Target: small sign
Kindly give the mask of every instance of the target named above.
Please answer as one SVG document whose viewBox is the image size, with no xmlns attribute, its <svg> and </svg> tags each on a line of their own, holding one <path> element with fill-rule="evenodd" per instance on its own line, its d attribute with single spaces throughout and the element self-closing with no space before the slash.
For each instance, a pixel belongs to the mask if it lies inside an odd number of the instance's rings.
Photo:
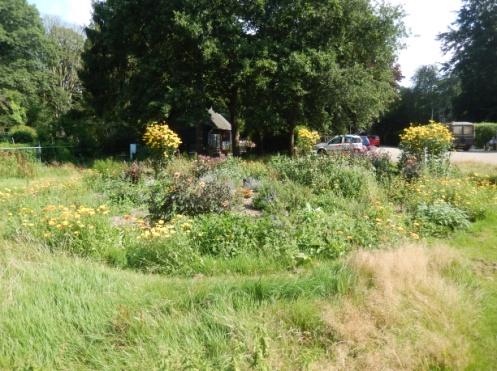
<svg viewBox="0 0 497 371">
<path fill-rule="evenodd" d="M 129 150 L 130 154 L 130 160 L 132 160 L 136 157 L 137 151 L 137 144 L 130 144 Z"/>
</svg>

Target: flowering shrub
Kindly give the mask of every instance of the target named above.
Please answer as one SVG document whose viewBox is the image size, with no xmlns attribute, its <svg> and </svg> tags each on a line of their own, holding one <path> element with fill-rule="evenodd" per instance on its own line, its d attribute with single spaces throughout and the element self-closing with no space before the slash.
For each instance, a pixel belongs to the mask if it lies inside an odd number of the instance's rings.
<svg viewBox="0 0 497 371">
<path fill-rule="evenodd" d="M 42 241 L 48 248 L 69 251 L 84 256 L 92 256 L 110 261 L 120 260 L 117 256 L 122 254 L 122 241 L 119 230 L 111 225 L 109 217 L 110 209 L 106 204 L 96 207 L 90 207 L 79 205 L 49 205 L 40 210 L 25 207 L 20 209 L 18 213 L 11 216 L 11 222 L 18 220 L 23 229 L 17 229 L 16 234 L 22 235 L 27 232 L 30 237 Z"/>
<path fill-rule="evenodd" d="M 158 184 L 156 189 L 152 192 L 152 196 L 149 201 L 149 210 L 152 216 L 156 219 L 169 219 L 177 214 L 189 215 L 191 216 L 213 212 L 218 213 L 230 210 L 239 199 L 234 185 L 222 179 L 207 175 L 199 179 L 192 177 L 179 174 L 168 183 L 164 184 Z"/>
<path fill-rule="evenodd" d="M 297 140 L 296 144 L 298 153 L 301 154 L 307 154 L 311 152 L 315 144 L 317 144 L 320 138 L 320 134 L 316 131 L 312 131 L 304 127 L 297 130 Z"/>
<path fill-rule="evenodd" d="M 177 150 L 182 142 L 179 136 L 172 130 L 169 127 L 166 123 L 151 123 L 146 129 L 143 140 L 147 147 L 151 150 L 154 161 L 154 169 L 157 174 L 161 166 L 169 161 Z"/>
<path fill-rule="evenodd" d="M 451 148 L 453 139 L 452 134 L 446 126 L 442 124 L 431 121 L 428 125 L 418 126 L 413 126 L 406 128 L 400 136 L 401 141 L 400 146 L 404 151 L 410 154 L 422 157 L 425 151 L 432 156 L 439 156 L 443 155 Z"/>
<path fill-rule="evenodd" d="M 391 192 L 390 196 L 397 202 L 407 208 L 409 212 L 415 214 L 419 205 L 423 204 L 432 205 L 438 203 L 445 202 L 456 208 L 465 212 L 471 220 L 482 218 L 485 214 L 486 210 L 497 201 L 495 197 L 496 186 L 487 181 L 477 182 L 471 177 L 436 177 L 422 176 L 414 182 L 407 182 L 399 178 L 395 182 L 391 188 Z"/>
<path fill-rule="evenodd" d="M 446 126 L 442 124 L 431 121 L 428 125 L 418 126 L 412 126 L 404 130 L 400 137 L 400 148 L 404 151 L 399 163 L 402 173 L 406 178 L 411 180 L 419 177 L 425 171 L 438 176 L 447 175 L 449 168 L 449 162 L 446 155 L 452 145 L 453 139 L 452 134 Z"/>
</svg>

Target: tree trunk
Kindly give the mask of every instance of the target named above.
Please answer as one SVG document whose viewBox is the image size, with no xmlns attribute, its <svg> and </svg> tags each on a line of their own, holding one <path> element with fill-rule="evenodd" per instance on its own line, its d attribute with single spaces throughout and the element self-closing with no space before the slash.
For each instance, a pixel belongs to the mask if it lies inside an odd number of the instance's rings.
<svg viewBox="0 0 497 371">
<path fill-rule="evenodd" d="M 195 148 L 197 155 L 202 154 L 204 150 L 203 145 L 203 124 L 202 120 L 199 120 L 196 125 L 195 136 Z"/>
<path fill-rule="evenodd" d="M 291 122 L 289 122 L 289 154 L 290 156 L 294 156 L 295 154 L 295 129 L 296 127 L 295 123 Z"/>
<path fill-rule="evenodd" d="M 232 126 L 232 150 L 234 156 L 240 156 L 240 131 L 238 119 L 238 111 L 239 107 L 238 102 L 238 90 L 233 92 L 230 98 L 229 107 L 230 118 L 230 122 Z"/>
</svg>

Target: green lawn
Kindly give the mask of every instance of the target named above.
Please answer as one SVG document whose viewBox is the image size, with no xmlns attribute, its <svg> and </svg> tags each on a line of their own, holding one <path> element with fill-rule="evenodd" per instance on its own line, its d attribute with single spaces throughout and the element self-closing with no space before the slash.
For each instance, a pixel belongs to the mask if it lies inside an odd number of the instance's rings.
<svg viewBox="0 0 497 371">
<path fill-rule="evenodd" d="M 469 231 L 456 234 L 449 242 L 450 246 L 455 247 L 471 260 L 473 268 L 475 273 L 474 277 L 477 284 L 481 308 L 481 314 L 478 323 L 478 335 L 473 341 L 472 352 L 474 356 L 469 369 L 480 370 L 494 370 L 497 364 L 497 243 L 497 209 L 494 212 L 489 214 L 487 218 L 472 225 Z"/>
</svg>

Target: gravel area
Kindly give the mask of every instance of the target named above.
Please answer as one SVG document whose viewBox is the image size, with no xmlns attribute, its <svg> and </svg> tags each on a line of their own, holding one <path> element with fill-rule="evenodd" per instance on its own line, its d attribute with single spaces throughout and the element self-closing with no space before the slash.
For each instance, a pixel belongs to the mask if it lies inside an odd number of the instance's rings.
<svg viewBox="0 0 497 371">
<path fill-rule="evenodd" d="M 451 152 L 451 162 L 455 163 L 474 162 L 487 164 L 492 165 L 497 165 L 497 152 L 468 151 L 469 152 Z M 389 153 L 392 159 L 396 161 L 400 156 L 401 152 L 398 148 L 390 147 L 382 147 L 377 150 L 384 153 Z"/>
</svg>

